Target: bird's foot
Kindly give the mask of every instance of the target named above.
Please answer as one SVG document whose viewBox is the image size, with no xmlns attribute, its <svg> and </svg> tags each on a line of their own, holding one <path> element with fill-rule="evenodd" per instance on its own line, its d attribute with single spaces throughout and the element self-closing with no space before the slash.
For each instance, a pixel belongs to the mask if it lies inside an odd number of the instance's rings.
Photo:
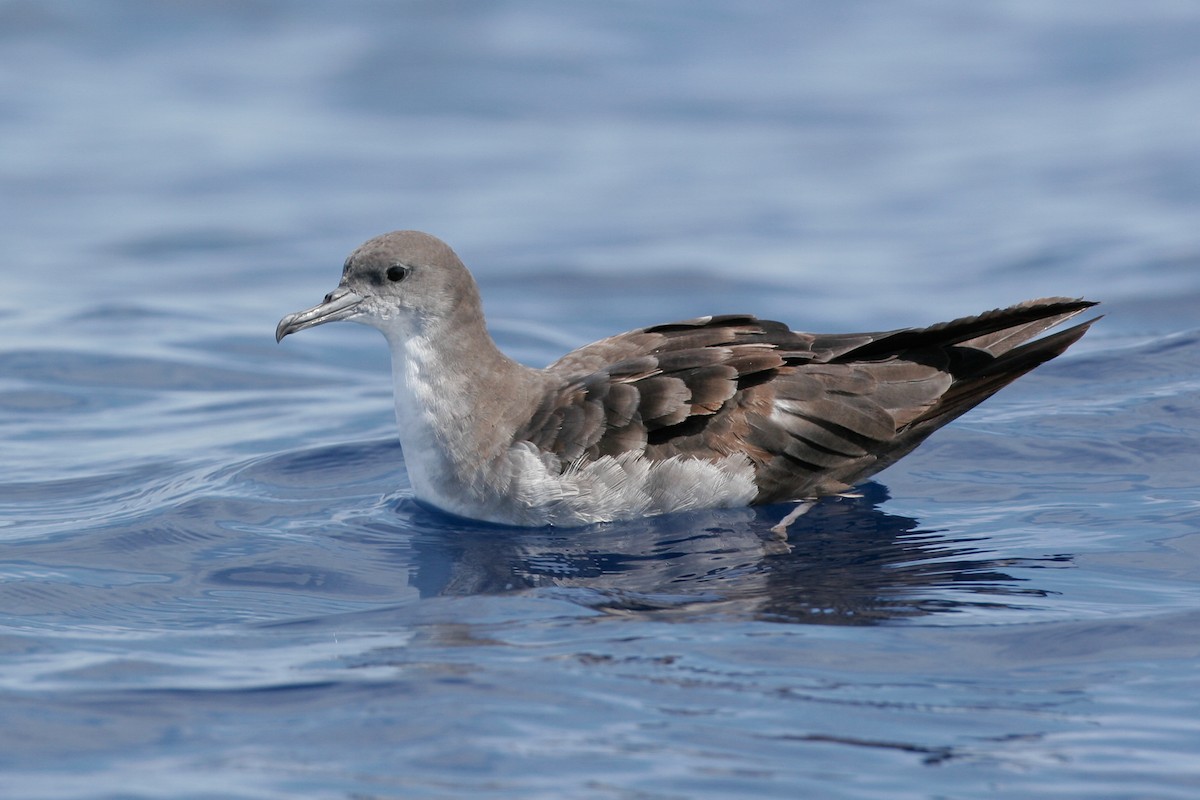
<svg viewBox="0 0 1200 800">
<path fill-rule="evenodd" d="M 799 518 L 809 512 L 817 504 L 817 497 L 796 501 L 795 507 L 778 523 L 769 530 L 772 535 L 772 545 L 781 546 L 790 552 L 790 546 L 786 544 L 788 536 L 788 527 Z M 861 499 L 864 495 L 859 492 L 844 492 L 830 496 L 845 499 Z"/>
<path fill-rule="evenodd" d="M 788 528 L 792 523 L 812 509 L 816 503 L 816 499 L 804 499 L 796 502 L 795 506 L 780 522 L 773 526 L 770 530 L 773 539 L 778 543 L 786 546 L 788 534 Z"/>
</svg>

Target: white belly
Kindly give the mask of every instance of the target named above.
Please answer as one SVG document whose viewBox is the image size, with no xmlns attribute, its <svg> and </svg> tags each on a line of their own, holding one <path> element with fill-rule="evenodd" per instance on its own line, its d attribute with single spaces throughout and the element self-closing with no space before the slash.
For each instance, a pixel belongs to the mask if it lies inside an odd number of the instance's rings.
<svg viewBox="0 0 1200 800">
<path fill-rule="evenodd" d="M 639 452 L 574 464 L 560 473 L 545 462 L 532 445 L 523 442 L 511 448 L 508 454 L 509 479 L 504 482 L 470 482 L 475 485 L 426 485 L 428 496 L 417 495 L 427 502 L 459 515 L 505 524 L 528 526 L 576 526 L 699 508 L 745 506 L 757 495 L 753 467 L 743 455 L 730 456 L 715 462 L 676 458 L 658 461 L 646 460 Z"/>
</svg>

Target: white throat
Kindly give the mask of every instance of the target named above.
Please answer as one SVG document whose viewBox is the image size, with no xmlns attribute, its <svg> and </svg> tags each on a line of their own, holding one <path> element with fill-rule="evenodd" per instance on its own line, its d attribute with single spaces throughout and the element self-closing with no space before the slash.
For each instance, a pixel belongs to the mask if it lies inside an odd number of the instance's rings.
<svg viewBox="0 0 1200 800">
<path fill-rule="evenodd" d="M 494 386 L 505 379 L 513 378 L 512 369 L 525 370 L 501 355 L 483 329 L 472 332 L 446 323 L 424 325 L 404 317 L 388 319 L 382 329 L 391 348 L 396 419 L 407 468 L 415 494 L 420 499 L 451 512 L 479 518 L 479 508 L 511 482 L 511 466 L 507 453 L 517 423 L 508 419 L 510 398 Z"/>
<path fill-rule="evenodd" d="M 451 511 L 456 508 L 457 480 L 464 458 L 462 435 L 454 435 L 455 429 L 462 430 L 462 423 L 473 416 L 466 399 L 452 384 L 451 373 L 428 334 L 416 332 L 394 335 L 385 330 L 391 349 L 395 412 L 405 462 L 416 496 Z"/>
</svg>

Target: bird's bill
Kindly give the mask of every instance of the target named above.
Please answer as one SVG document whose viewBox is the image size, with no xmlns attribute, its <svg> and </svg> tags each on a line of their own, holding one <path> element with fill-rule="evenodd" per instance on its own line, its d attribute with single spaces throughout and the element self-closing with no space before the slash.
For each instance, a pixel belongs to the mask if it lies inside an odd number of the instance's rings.
<svg viewBox="0 0 1200 800">
<path fill-rule="evenodd" d="M 339 287 L 327 295 L 321 303 L 311 308 L 288 315 L 281 319 L 277 326 L 276 333 L 277 342 L 288 335 L 304 329 L 330 322 L 346 319 L 356 315 L 364 298 L 343 287 Z"/>
</svg>

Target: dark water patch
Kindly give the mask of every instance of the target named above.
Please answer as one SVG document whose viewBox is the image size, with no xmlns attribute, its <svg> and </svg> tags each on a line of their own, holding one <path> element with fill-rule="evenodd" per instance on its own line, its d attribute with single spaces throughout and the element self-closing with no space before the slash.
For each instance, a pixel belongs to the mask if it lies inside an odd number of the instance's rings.
<svg viewBox="0 0 1200 800">
<path fill-rule="evenodd" d="M 960 755 L 953 747 L 932 747 L 898 741 L 888 741 L 850 738 L 821 734 L 806 734 L 790 736 L 784 733 L 777 738 L 808 743 L 823 743 L 875 749 L 890 750 L 908 754 L 915 754 L 922 757 L 922 763 L 932 766 L 940 765 L 953 758 L 963 757 L 965 753 Z"/>
<path fill-rule="evenodd" d="M 1181 331 L 1165 335 L 1156 335 L 1135 344 L 1069 358 L 1055 364 L 1054 370 L 1057 375 L 1078 380 L 1103 381 L 1105 392 L 1094 398 L 1101 399 L 1107 394 L 1125 395 L 1131 387 L 1147 395 L 1153 395 L 1155 385 L 1170 384 L 1179 379 L 1194 380 L 1200 363 L 1200 329 Z"/>
<path fill-rule="evenodd" d="M 403 457 L 398 441 L 390 439 L 364 442 L 336 444 L 296 451 L 257 461 L 239 470 L 236 478 L 270 487 L 275 491 L 293 489 L 341 488 L 346 489 L 372 484 L 386 485 L 394 489 L 401 487 Z"/>
<path fill-rule="evenodd" d="M 57 392 L 33 390 L 0 392 L 0 408 L 12 413 L 39 413 L 43 412 L 62 413 L 77 411 L 89 405 L 87 398 L 68 392 Z"/>
<path fill-rule="evenodd" d="M 0 354 L 0 371 L 7 377 L 42 383 L 78 387 L 154 391 L 223 391 L 298 388 L 302 386 L 295 378 L 263 372 L 233 370 L 164 359 L 124 357 L 101 353 L 46 350 L 42 351 L 11 351 Z"/>
<path fill-rule="evenodd" d="M 179 312 L 169 313 L 161 309 L 129 303 L 108 303 L 83 310 L 67 318 L 67 323 L 89 323 L 93 322 L 112 323 L 141 322 L 179 322 Z M 193 320 L 199 315 L 192 315 Z"/>
<path fill-rule="evenodd" d="M 143 464 L 119 471 L 67 478 L 33 481 L 10 480 L 0 484 L 0 503 L 10 504 L 10 513 L 21 513 L 15 509 L 22 509 L 39 517 L 50 516 L 67 505 L 66 501 L 85 501 L 90 498 L 97 503 L 103 503 L 106 507 L 138 493 L 155 477 L 160 477 L 167 465 Z"/>
<path fill-rule="evenodd" d="M 172 259 L 204 257 L 210 258 L 224 253 L 266 248 L 278 240 L 251 229 L 210 229 L 197 228 L 172 231 L 163 231 L 113 244 L 114 254 L 159 263 L 169 263 Z"/>
<path fill-rule="evenodd" d="M 130 573 L 113 570 L 96 570 L 85 567 L 67 567 L 52 571 L 44 569 L 26 574 L 7 572 L 6 583 L 0 585 L 0 601 L 18 624 L 43 627 L 50 623 L 60 626 L 65 619 L 74 624 L 102 625 L 120 620 L 125 624 L 150 622 L 156 615 L 148 611 L 171 597 L 172 591 L 161 586 L 177 581 L 171 574 Z"/>
<path fill-rule="evenodd" d="M 0 393 L 0 407 L 9 412 L 6 421 L 10 427 L 15 429 L 13 438 L 29 441 L 46 440 L 45 431 L 34 427 L 38 421 L 45 420 L 56 414 L 73 421 L 88 419 L 93 415 L 113 410 L 128 410 L 132 414 L 138 413 L 135 409 L 153 400 L 143 392 L 115 389 L 99 392 L 88 386 L 75 386 L 63 381 L 62 389 L 41 387 L 15 390 Z M 23 431 L 16 423 L 27 421 L 35 423 Z"/>
<path fill-rule="evenodd" d="M 327 592 L 341 593 L 355 582 L 351 578 L 331 571 L 301 566 L 260 563 L 255 565 L 216 570 L 208 575 L 207 581 L 216 585 L 240 588 L 249 587 L 260 587 L 278 591 L 295 590 L 305 592 Z"/>
</svg>

